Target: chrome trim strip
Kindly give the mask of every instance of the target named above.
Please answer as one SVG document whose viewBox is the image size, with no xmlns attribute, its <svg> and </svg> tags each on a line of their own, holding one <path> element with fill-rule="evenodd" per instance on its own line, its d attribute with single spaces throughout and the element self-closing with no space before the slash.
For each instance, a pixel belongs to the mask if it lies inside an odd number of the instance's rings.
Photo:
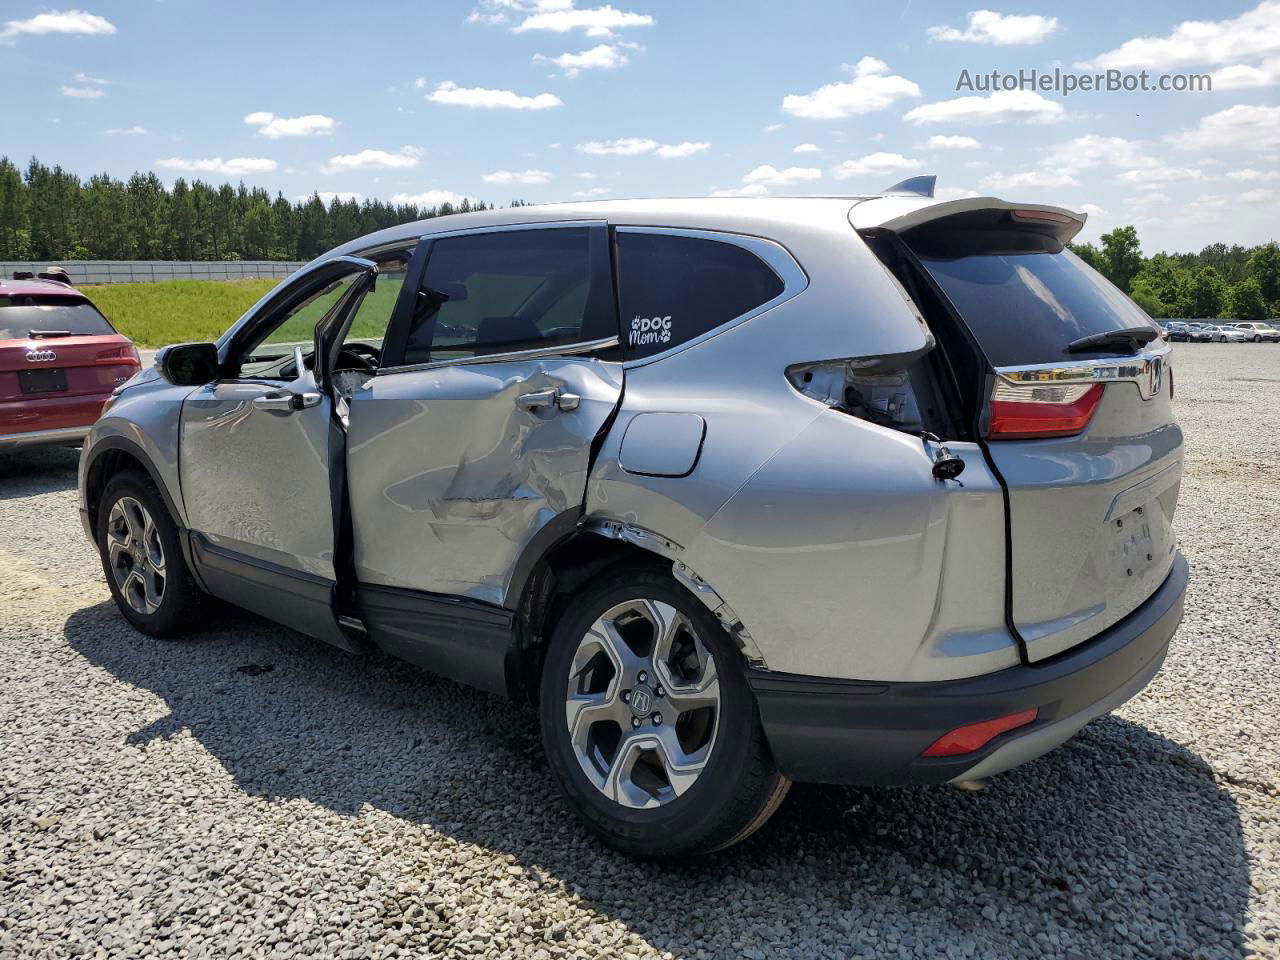
<svg viewBox="0 0 1280 960">
<path fill-rule="evenodd" d="M 8 434 L 0 434 L 0 448 L 10 447 L 15 448 L 30 445 L 38 445 L 68 443 L 78 443 L 83 440 L 91 428 L 92 424 L 80 426 L 29 431 L 24 433 Z"/>
<path fill-rule="evenodd" d="M 635 225 L 615 227 L 615 232 L 687 237 L 731 244 L 747 250 L 755 255 L 774 271 L 784 284 L 783 291 L 776 297 L 740 316 L 666 350 L 643 358 L 625 361 L 624 368 L 629 369 L 651 364 L 717 336 L 791 299 L 806 289 L 809 283 L 807 274 L 785 247 L 775 241 L 756 236 L 722 231 Z M 626 328 L 626 318 L 619 317 L 622 328 Z"/>
<path fill-rule="evenodd" d="M 464 365 L 521 360 L 531 360 L 552 357 L 575 357 L 618 346 L 619 340 L 616 336 L 557 347 L 545 347 L 522 351 L 516 351 L 472 357 L 465 357 L 414 364 L 407 364 L 378 369 L 374 376 L 378 376 Z"/>
<path fill-rule="evenodd" d="M 1071 363 L 1051 363 L 995 368 L 996 375 L 1012 386 L 1042 383 L 1080 383 L 1135 382 L 1143 399 L 1151 399 L 1160 391 L 1171 350 L 1168 344 L 1161 343 L 1160 347 L 1145 350 L 1130 357 L 1120 358 L 1102 358 Z"/>
</svg>

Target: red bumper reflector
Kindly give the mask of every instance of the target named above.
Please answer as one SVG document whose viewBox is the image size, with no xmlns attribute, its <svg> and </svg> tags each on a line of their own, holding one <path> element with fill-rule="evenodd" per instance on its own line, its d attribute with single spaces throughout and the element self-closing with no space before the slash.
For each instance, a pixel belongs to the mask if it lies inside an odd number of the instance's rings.
<svg viewBox="0 0 1280 960">
<path fill-rule="evenodd" d="M 928 757 L 944 757 L 961 755 L 976 752 L 996 737 L 1006 732 L 1031 723 L 1037 718 L 1038 709 L 1033 709 L 960 727 L 945 734 L 930 746 L 921 756 Z"/>
<path fill-rule="evenodd" d="M 1074 435 L 1082 431 L 1088 424 L 1103 394 L 1104 384 L 1096 384 L 1072 403 L 1021 402 L 993 399 L 990 404 L 991 419 L 988 437 L 992 439 L 1033 439 Z"/>
</svg>

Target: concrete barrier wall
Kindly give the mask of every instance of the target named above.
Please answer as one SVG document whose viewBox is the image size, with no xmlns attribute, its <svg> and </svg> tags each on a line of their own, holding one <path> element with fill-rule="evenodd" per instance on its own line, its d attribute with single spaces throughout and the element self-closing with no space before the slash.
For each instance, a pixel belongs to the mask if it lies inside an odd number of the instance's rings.
<svg viewBox="0 0 1280 960">
<path fill-rule="evenodd" d="M 158 282 L 177 279 L 228 280 L 265 277 L 282 278 L 298 270 L 305 263 L 300 261 L 148 261 L 75 260 L 52 263 L 43 262 L 39 263 L 0 261 L 0 278 L 9 279 L 17 272 L 30 272 L 36 276 L 52 264 L 66 269 L 74 285 L 138 282 Z"/>
</svg>

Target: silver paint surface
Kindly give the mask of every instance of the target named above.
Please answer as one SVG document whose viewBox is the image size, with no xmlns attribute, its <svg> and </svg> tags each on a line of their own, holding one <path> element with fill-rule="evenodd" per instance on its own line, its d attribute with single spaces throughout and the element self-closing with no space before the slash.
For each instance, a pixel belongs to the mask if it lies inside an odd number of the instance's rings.
<svg viewBox="0 0 1280 960">
<path fill-rule="evenodd" d="M 593 359 L 537 359 L 461 364 L 380 374 L 352 396 L 348 456 L 357 574 L 361 582 L 462 596 L 502 604 L 516 560 L 539 530 L 562 511 L 579 509 L 583 499 L 591 443 L 615 408 L 622 389 L 622 366 Z M 576 410 L 521 410 L 516 401 L 523 395 L 557 388 L 582 397 Z"/>
<path fill-rule="evenodd" d="M 318 405 L 284 414 L 255 408 L 254 399 L 286 388 L 281 382 L 231 382 L 213 383 L 194 390 L 187 399 L 182 410 L 180 472 L 189 526 L 222 548 L 334 580 L 332 507 L 330 494 L 328 442 L 331 402 L 325 396 Z M 297 392 L 317 389 L 309 371 L 286 389 Z"/>
</svg>

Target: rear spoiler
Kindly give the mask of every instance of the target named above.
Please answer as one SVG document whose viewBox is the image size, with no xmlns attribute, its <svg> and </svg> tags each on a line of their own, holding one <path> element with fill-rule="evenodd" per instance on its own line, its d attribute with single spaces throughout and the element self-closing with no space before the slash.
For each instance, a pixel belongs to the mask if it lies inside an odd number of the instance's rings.
<svg viewBox="0 0 1280 960">
<path fill-rule="evenodd" d="M 989 197 L 974 197 L 950 201 L 913 204 L 903 211 L 900 200 L 892 209 L 882 210 L 889 218 L 880 220 L 876 215 L 880 205 L 877 200 L 865 201 L 854 206 L 850 213 L 851 222 L 858 230 L 877 229 L 902 234 L 930 225 L 940 225 L 940 221 L 953 220 L 956 225 L 982 218 L 985 213 L 993 220 L 1002 220 L 1009 225 L 1051 237 L 1064 245 L 1077 235 L 1087 219 L 1087 214 L 1055 206 L 1011 202 Z"/>
</svg>

